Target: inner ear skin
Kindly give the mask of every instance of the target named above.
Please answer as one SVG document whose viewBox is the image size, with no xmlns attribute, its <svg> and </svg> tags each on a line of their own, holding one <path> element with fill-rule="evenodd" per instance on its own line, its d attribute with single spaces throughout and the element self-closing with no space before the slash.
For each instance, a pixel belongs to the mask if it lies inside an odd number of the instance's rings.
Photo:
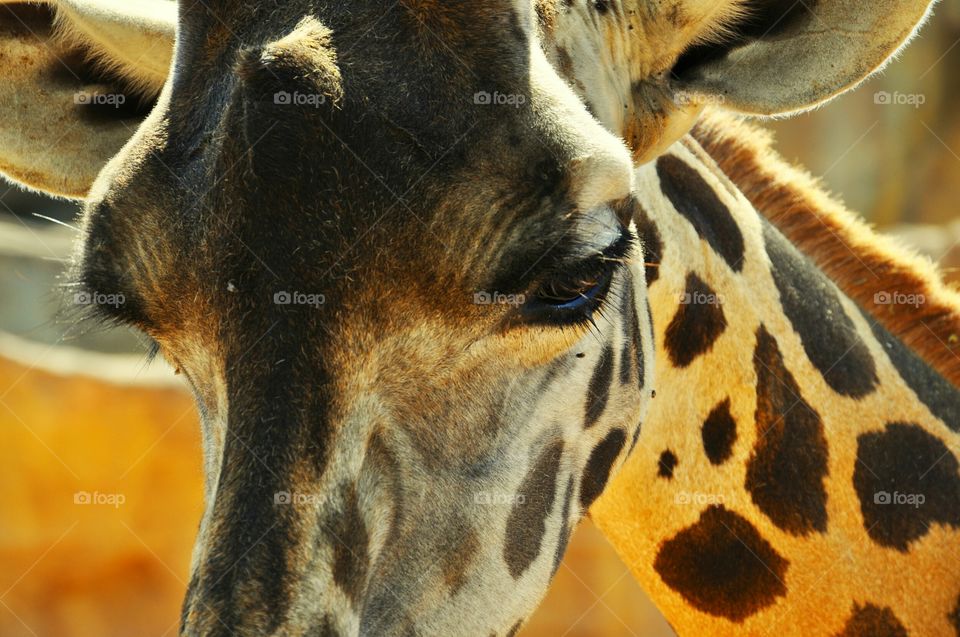
<svg viewBox="0 0 960 637">
<path fill-rule="evenodd" d="M 755 40 L 780 36 L 797 29 L 804 16 L 810 17 L 811 12 L 815 10 L 821 0 L 808 0 L 804 2 L 797 2 L 790 0 L 752 0 L 745 5 L 746 16 L 729 29 L 730 35 L 717 42 L 693 46 L 685 51 L 678 59 L 671 72 L 671 79 L 683 81 L 690 70 L 710 62 L 724 58 L 730 51 Z"/>
<path fill-rule="evenodd" d="M 55 19 L 50 9 L 19 3 L 7 3 L 0 1 L 0 84 L 3 88 L 0 98 L 0 176 L 41 191 L 77 200 L 84 198 L 103 165 L 122 148 L 151 104 L 138 98 L 135 83 L 119 80 L 108 63 L 91 62 L 89 49 L 61 36 L 53 25 Z"/>
<path fill-rule="evenodd" d="M 720 101 L 726 109 L 754 115 L 781 115 L 802 112 L 823 103 L 856 86 L 885 65 L 923 22 L 932 4 L 931 0 L 875 0 L 867 4 L 857 0 L 820 0 L 790 8 L 788 2 L 765 0 L 746 4 L 747 16 L 732 26 L 733 36 L 717 45 L 695 47 L 680 57 L 671 74 L 673 90 Z"/>
</svg>

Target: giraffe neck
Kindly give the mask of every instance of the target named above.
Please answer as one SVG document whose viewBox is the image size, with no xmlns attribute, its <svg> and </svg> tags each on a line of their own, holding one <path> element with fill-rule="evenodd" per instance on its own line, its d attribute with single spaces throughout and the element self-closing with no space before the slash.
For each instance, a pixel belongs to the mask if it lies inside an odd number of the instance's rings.
<svg viewBox="0 0 960 637">
<path fill-rule="evenodd" d="M 890 634 L 951 635 L 960 630 L 960 574 L 945 563 L 960 551 L 960 477 L 955 451 L 960 445 L 960 394 L 949 381 L 866 313 L 758 212 L 691 136 L 654 163 L 637 168 L 638 190 L 654 194 L 638 224 L 647 253 L 650 300 L 656 340 L 656 396 L 635 449 L 621 472 L 590 513 L 679 634 Z"/>
</svg>

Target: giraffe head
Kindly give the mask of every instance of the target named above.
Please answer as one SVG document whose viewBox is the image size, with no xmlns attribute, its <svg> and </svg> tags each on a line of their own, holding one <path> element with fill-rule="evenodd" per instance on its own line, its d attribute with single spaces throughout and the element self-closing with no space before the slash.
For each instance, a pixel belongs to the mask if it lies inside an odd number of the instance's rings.
<svg viewBox="0 0 960 637">
<path fill-rule="evenodd" d="M 184 635 L 505 635 L 534 608 L 547 587 L 574 525 L 600 492 L 635 437 L 651 392 L 644 363 L 652 355 L 642 265 L 633 231 L 632 165 L 625 145 L 594 121 L 535 45 L 533 6 L 504 2 L 456 6 L 424 1 L 385 5 L 362 2 L 314 11 L 287 2 L 280 17 L 264 3 L 202 2 L 182 9 L 173 74 L 150 117 L 98 178 L 88 197 L 76 275 L 88 293 L 122 295 L 125 303 L 102 309 L 148 333 L 188 380 L 202 413 L 207 506 L 197 539 L 182 625 Z"/>
<path fill-rule="evenodd" d="M 75 275 L 89 298 L 124 298 L 124 303 L 96 306 L 107 317 L 145 330 L 189 381 L 202 414 L 207 505 L 198 535 L 182 626 L 183 635 L 510 635 L 543 595 L 571 532 L 635 442 L 652 390 L 652 347 L 645 281 L 634 222 L 645 195 L 632 189 L 632 160 L 623 142 L 606 131 L 550 63 L 537 38 L 542 25 L 530 2 L 446 3 L 422 0 L 315 7 L 306 2 L 246 3 L 221 0 L 180 7 L 173 69 L 149 115 L 91 186 L 70 176 L 57 182 L 70 194 L 89 190 Z M 153 28 L 138 38 L 137 24 L 164 25 L 164 15 L 112 20 L 107 30 L 90 27 L 104 16 L 95 13 L 72 22 L 102 49 L 129 47 L 116 69 L 129 74 L 138 54 L 173 29 Z M 128 126 L 105 110 L 75 108 L 69 121 L 90 138 Z M 39 187 L 53 182 L 18 155 L 3 170 Z M 26 67 L 14 78 L 25 88 L 34 76 Z M 75 152 L 64 166 L 88 170 Z M 601 92 L 585 97 L 598 116 Z M 133 78 L 150 87 L 152 73 Z M 635 7 L 658 15 L 660 6 Z"/>
</svg>

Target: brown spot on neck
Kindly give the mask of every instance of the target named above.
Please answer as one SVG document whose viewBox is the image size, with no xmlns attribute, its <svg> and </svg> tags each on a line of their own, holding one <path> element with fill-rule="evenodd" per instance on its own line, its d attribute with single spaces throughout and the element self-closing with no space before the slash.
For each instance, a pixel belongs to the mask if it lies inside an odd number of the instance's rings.
<svg viewBox="0 0 960 637">
<path fill-rule="evenodd" d="M 907 637 L 908 633 L 904 627 L 889 608 L 881 608 L 872 604 L 865 604 L 864 606 L 856 605 L 842 632 L 835 637 Z"/>
<path fill-rule="evenodd" d="M 718 466 L 727 461 L 732 454 L 733 446 L 737 438 L 737 427 L 736 422 L 731 414 L 731 400 L 727 398 L 713 409 L 705 420 L 701 431 L 702 439 L 705 451 L 712 465 Z"/>
<path fill-rule="evenodd" d="M 789 563 L 767 542 L 747 519 L 721 505 L 706 509 L 696 524 L 682 531 L 662 545 L 654 563 L 654 568 L 666 584 L 681 595 L 694 607 L 706 613 L 738 622 L 775 603 L 776 598 L 786 595 L 784 580 Z"/>
<path fill-rule="evenodd" d="M 664 344 L 672 362 L 676 367 L 686 368 L 699 357 L 711 351 L 716 341 L 726 330 L 728 323 L 722 307 L 722 298 L 704 281 L 694 273 L 689 273 L 687 277 L 685 291 L 677 312 L 666 329 Z"/>
<path fill-rule="evenodd" d="M 658 476 L 668 480 L 673 479 L 674 471 L 678 463 L 678 459 L 674 453 L 670 450 L 665 450 L 661 455 L 658 461 Z"/>
<path fill-rule="evenodd" d="M 772 222 L 798 249 L 809 257 L 839 288 L 953 384 L 960 387 L 960 294 L 946 287 L 936 269 L 872 230 L 823 191 L 809 174 L 788 164 L 772 148 L 772 137 L 768 132 L 754 125 L 709 111 L 691 133 L 761 214 Z M 907 312 L 895 305 L 878 305 L 877 299 L 892 291 L 910 295 L 922 295 L 926 303 Z"/>
<path fill-rule="evenodd" d="M 799 536 L 826 531 L 828 519 L 826 505 L 827 497 L 824 481 L 828 471 L 828 449 L 822 421 L 819 415 L 805 400 L 793 375 L 787 368 L 775 338 L 761 325 L 758 330 L 754 361 L 757 378 L 757 403 L 755 415 L 757 443 L 748 461 L 745 486 L 753 501 L 780 529 Z"/>
</svg>

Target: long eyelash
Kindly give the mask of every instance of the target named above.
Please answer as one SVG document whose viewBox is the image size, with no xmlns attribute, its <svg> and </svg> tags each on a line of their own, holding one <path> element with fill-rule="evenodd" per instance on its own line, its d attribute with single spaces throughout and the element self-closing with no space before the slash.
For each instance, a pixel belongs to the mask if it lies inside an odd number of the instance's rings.
<svg viewBox="0 0 960 637">
<path fill-rule="evenodd" d="M 617 294 L 612 294 L 608 293 L 590 313 L 584 314 L 582 318 L 573 320 L 561 326 L 563 330 L 572 330 L 579 331 L 584 329 L 602 344 L 602 332 L 597 319 L 602 320 L 612 327 L 612 322 L 607 312 L 611 304 L 611 300 L 616 301 L 620 301 L 622 297 Z"/>
<path fill-rule="evenodd" d="M 123 325 L 122 321 L 103 307 L 95 304 L 77 304 L 74 300 L 76 294 L 86 292 L 86 288 L 82 283 L 74 282 L 68 282 L 59 286 L 61 296 L 59 300 L 59 308 L 54 315 L 53 319 L 54 323 L 68 326 L 64 333 L 64 338 L 73 338 L 93 333 L 97 333 Z"/>
<path fill-rule="evenodd" d="M 609 308 L 621 301 L 622 297 L 618 292 L 608 289 L 596 306 L 587 316 L 590 326 L 590 330 L 599 338 L 601 334 L 597 319 L 602 320 L 612 327 L 612 323 L 608 313 Z M 624 266 L 627 261 L 620 261 L 616 267 L 619 268 Z"/>
<path fill-rule="evenodd" d="M 145 362 L 148 365 L 154 361 L 160 352 L 160 346 L 158 342 L 150 338 L 149 340 L 148 349 L 146 353 Z"/>
<path fill-rule="evenodd" d="M 579 277 L 588 278 L 592 276 L 604 275 L 615 270 L 620 265 L 626 262 L 626 258 L 630 253 L 637 239 L 625 229 L 620 238 L 608 247 L 594 256 L 583 259 L 576 263 L 559 266 L 556 270 L 547 274 L 543 279 L 548 279 L 553 276 L 574 279 Z"/>
<path fill-rule="evenodd" d="M 575 266 L 574 276 L 582 276 L 590 278 L 614 277 L 621 268 L 625 267 L 628 262 L 628 257 L 636 241 L 632 234 L 625 230 L 619 239 L 613 244 L 601 252 L 594 258 L 586 260 Z M 609 289 L 598 304 L 593 313 L 601 314 L 601 311 L 606 304 L 606 298 L 609 294 Z M 569 269 L 566 276 L 570 276 Z"/>
<path fill-rule="evenodd" d="M 542 304 L 527 307 L 525 321 L 537 323 L 542 322 L 567 329 L 574 329 L 581 333 L 585 328 L 599 338 L 602 330 L 597 322 L 597 316 L 602 320 L 609 320 L 605 313 L 611 301 L 611 292 L 615 300 L 616 292 L 612 292 L 616 275 L 625 268 L 637 239 L 625 228 L 620 238 L 610 246 L 599 252 L 574 264 L 559 265 L 553 273 L 549 273 L 537 283 L 536 290 L 541 290 L 554 278 L 561 281 L 597 281 L 597 285 L 602 287 L 592 299 L 581 294 L 590 301 L 581 307 L 565 309 Z"/>
<path fill-rule="evenodd" d="M 123 327 L 131 329 L 146 348 L 143 367 L 150 365 L 160 353 L 160 345 L 140 328 L 119 317 L 101 305 L 93 304 L 85 304 L 81 305 L 71 302 L 71 298 L 78 293 L 89 293 L 88 289 L 82 281 L 65 282 L 59 286 L 62 293 L 60 308 L 54 316 L 53 321 L 66 326 L 63 333 L 64 341 Z"/>
</svg>

